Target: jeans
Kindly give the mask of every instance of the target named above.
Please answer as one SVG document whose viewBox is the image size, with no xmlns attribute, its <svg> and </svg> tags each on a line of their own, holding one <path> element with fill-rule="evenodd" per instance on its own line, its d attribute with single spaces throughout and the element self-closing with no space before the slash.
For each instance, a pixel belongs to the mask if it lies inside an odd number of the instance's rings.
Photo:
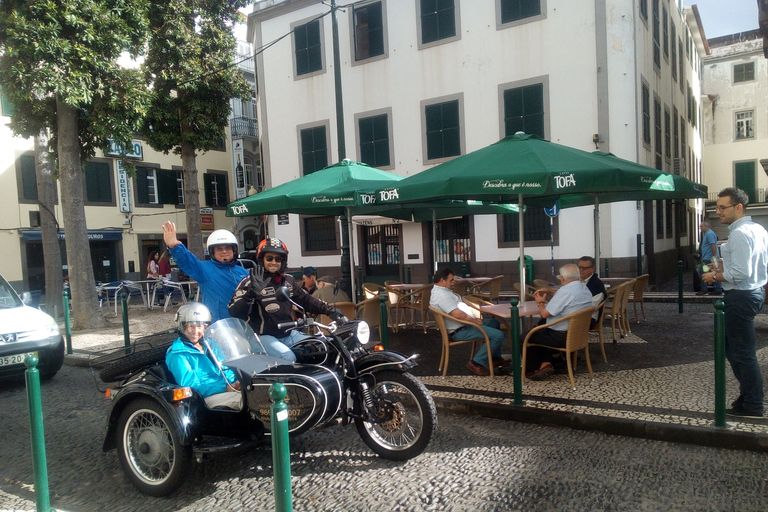
<svg viewBox="0 0 768 512">
<path fill-rule="evenodd" d="M 269 335 L 262 335 L 259 337 L 268 355 L 284 359 L 291 362 L 296 362 L 296 355 L 291 351 L 290 347 L 309 336 L 294 330 L 289 332 L 285 337 L 279 338 Z M 256 349 L 260 351 L 261 348 Z"/>
<path fill-rule="evenodd" d="M 764 396 L 762 376 L 756 356 L 754 317 L 762 308 L 764 301 L 764 291 L 762 287 L 754 290 L 727 290 L 724 298 L 725 354 L 731 366 L 734 375 L 740 386 L 740 400 L 744 409 L 756 413 L 764 413 L 763 400 Z"/>
<path fill-rule="evenodd" d="M 498 321 L 494 319 L 483 319 L 483 326 L 474 327 L 466 325 L 454 332 L 450 337 L 455 341 L 469 340 L 483 337 L 481 330 L 487 334 L 490 342 L 492 357 L 497 358 L 501 357 L 501 346 L 504 340 L 504 333 L 499 329 L 500 325 Z M 474 356 L 473 361 L 477 364 L 483 366 L 489 366 L 487 351 L 486 347 L 482 346 Z"/>
</svg>

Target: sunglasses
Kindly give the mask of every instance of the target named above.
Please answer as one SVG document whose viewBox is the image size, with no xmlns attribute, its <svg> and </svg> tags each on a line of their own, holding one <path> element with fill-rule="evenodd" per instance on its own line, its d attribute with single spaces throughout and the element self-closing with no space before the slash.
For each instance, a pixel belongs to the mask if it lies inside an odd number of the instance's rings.
<svg viewBox="0 0 768 512">
<path fill-rule="evenodd" d="M 276 262 L 281 263 L 283 260 L 282 256 L 265 255 L 264 259 L 268 262 Z"/>
<path fill-rule="evenodd" d="M 587 270 L 593 267 L 591 266 L 578 266 L 578 269 L 581 270 Z"/>
</svg>

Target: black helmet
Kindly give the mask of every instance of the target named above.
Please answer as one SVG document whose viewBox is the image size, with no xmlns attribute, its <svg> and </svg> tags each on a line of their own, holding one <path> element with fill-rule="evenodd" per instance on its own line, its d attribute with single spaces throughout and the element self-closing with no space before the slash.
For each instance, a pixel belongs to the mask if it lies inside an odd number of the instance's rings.
<svg viewBox="0 0 768 512">
<path fill-rule="evenodd" d="M 282 261 L 279 273 L 284 273 L 287 267 L 288 250 L 286 245 L 279 239 L 275 238 L 266 238 L 258 244 L 256 259 L 263 265 L 263 256 L 267 253 L 273 253 L 282 255 Z"/>
</svg>

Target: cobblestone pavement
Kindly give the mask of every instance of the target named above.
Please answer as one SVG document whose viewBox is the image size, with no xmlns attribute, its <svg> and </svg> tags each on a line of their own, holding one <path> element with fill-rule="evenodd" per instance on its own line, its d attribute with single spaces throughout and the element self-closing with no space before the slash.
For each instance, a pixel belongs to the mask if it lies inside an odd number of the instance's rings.
<svg viewBox="0 0 768 512">
<path fill-rule="evenodd" d="M 765 511 L 768 500 L 768 454 L 676 444 L 441 412 L 436 437 L 425 454 L 405 463 L 388 462 L 373 455 L 360 440 L 353 426 L 310 432 L 291 441 L 294 509 L 304 511 L 573 511 Z M 101 453 L 102 435 L 108 402 L 96 388 L 88 368 L 65 366 L 57 377 L 42 386 L 46 428 L 48 465 L 52 506 L 63 511 L 199 511 L 274 510 L 270 450 L 261 449 L 234 456 L 211 458 L 196 467 L 180 491 L 163 499 L 143 496 L 130 485 L 120 468 L 115 452 Z M 3 412 L 3 439 L 0 448 L 2 478 L 0 482 L 0 510 L 35 510 L 24 385 L 4 385 L 0 391 L 0 407 Z"/>
</svg>

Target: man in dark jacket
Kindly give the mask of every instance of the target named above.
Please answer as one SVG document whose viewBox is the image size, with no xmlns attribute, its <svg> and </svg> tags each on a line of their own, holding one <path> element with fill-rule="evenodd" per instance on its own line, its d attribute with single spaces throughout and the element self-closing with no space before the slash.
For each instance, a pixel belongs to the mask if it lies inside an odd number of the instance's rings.
<svg viewBox="0 0 768 512">
<path fill-rule="evenodd" d="M 292 303 L 278 301 L 276 295 L 277 289 L 282 286 L 287 287 L 292 300 L 304 308 L 308 313 L 328 315 L 332 320 L 343 318 L 342 312 L 336 308 L 315 298 L 299 286 L 290 274 L 286 274 L 288 250 L 283 242 L 275 238 L 267 238 L 258 245 L 256 260 L 256 266 L 237 286 L 228 307 L 231 316 L 247 321 L 259 337 L 267 352 L 271 355 L 292 361 L 297 360 L 289 348 L 308 336 L 295 330 L 285 331 L 278 328 L 278 324 L 292 321 Z"/>
</svg>

